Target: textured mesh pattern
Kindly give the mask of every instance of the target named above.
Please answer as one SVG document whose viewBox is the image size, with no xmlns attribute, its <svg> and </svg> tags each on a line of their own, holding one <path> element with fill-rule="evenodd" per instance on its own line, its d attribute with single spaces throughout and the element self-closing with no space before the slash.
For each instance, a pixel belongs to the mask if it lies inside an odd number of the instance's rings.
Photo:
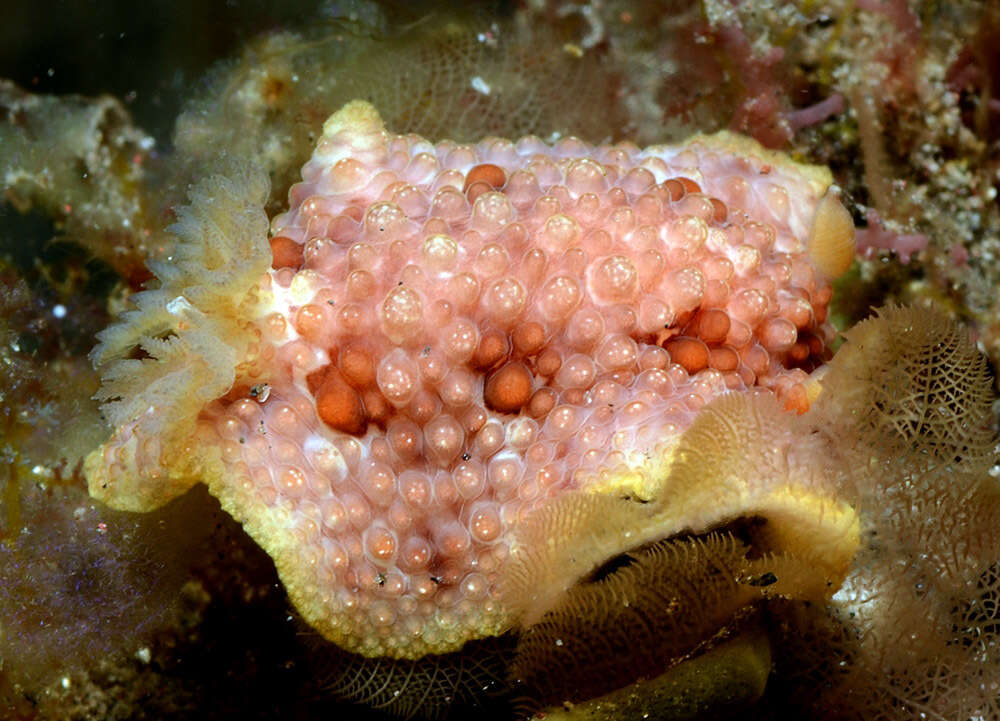
<svg viewBox="0 0 1000 721">
<path fill-rule="evenodd" d="M 327 688 L 333 694 L 365 706 L 381 710 L 406 720 L 415 716 L 427 719 L 454 718 L 458 709 L 467 710 L 489 701 L 491 706 L 503 706 L 499 697 L 506 685 L 507 664 L 512 654 L 512 644 L 509 638 L 502 637 L 470 643 L 459 652 L 426 657 L 418 660 L 371 658 L 341 652 L 336 655 L 337 667 Z"/>
<path fill-rule="evenodd" d="M 607 140 L 608 124 L 605 112 L 581 112 L 583 108 L 610 110 L 609 86 L 592 52 L 579 58 L 567 51 L 549 29 L 505 27 L 491 33 L 489 39 L 457 23 L 442 23 L 431 20 L 394 42 L 390 53 L 380 44 L 360 56 L 341 84 L 344 99 L 365 98 L 382 111 L 388 126 L 395 131 L 415 133 L 431 139 L 450 138 L 465 143 L 489 135 L 512 137 L 531 134 L 572 134 L 594 141 Z"/>
<path fill-rule="evenodd" d="M 995 451 L 990 425 L 991 384 L 984 361 L 963 331 L 938 311 L 888 307 L 847 333 L 847 342 L 834 359 L 814 412 L 843 461 L 844 473 L 863 510 L 863 545 L 845 582 L 828 609 L 791 606 L 782 610 L 784 660 L 778 662 L 775 682 L 795 708 L 809 707 L 811 717 L 873 721 L 996 719 L 1000 713 L 1000 626 L 997 622 L 1000 489 L 988 473 Z M 768 693 L 772 702 L 783 694 Z"/>
</svg>

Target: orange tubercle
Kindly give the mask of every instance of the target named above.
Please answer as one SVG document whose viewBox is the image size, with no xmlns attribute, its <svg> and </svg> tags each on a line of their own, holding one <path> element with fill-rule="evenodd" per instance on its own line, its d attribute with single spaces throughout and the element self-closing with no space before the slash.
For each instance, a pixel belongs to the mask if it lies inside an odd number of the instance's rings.
<svg viewBox="0 0 1000 721">
<path fill-rule="evenodd" d="M 488 407 L 500 412 L 511 413 L 519 411 L 521 407 L 525 405 L 531 397 L 533 382 L 532 374 L 522 363 L 512 362 L 505 365 L 486 380 L 484 391 L 484 399 Z"/>
<path fill-rule="evenodd" d="M 286 236 L 274 236 L 269 240 L 273 257 L 271 268 L 278 269 L 285 267 L 289 267 L 298 269 L 303 264 L 303 246 Z"/>
</svg>

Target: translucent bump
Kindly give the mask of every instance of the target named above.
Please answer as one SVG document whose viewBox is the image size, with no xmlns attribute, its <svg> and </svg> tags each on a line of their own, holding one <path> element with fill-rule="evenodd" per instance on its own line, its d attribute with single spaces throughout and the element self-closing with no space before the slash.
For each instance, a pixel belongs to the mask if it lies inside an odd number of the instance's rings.
<svg viewBox="0 0 1000 721">
<path fill-rule="evenodd" d="M 485 409 L 480 404 L 473 404 L 464 410 L 462 414 L 461 419 L 467 433 L 472 434 L 478 433 L 480 429 L 485 425 L 488 416 Z"/>
<path fill-rule="evenodd" d="M 523 416 L 519 416 L 508 423 L 506 430 L 506 446 L 520 450 L 524 449 L 531 445 L 536 439 L 538 432 L 538 424 L 534 419 Z"/>
<path fill-rule="evenodd" d="M 442 348 L 447 356 L 459 363 L 464 363 L 470 360 L 478 347 L 480 338 L 478 327 L 470 321 L 463 318 L 459 318 L 450 323 L 444 330 L 441 337 Z"/>
<path fill-rule="evenodd" d="M 360 331 L 365 318 L 365 312 L 361 306 L 357 303 L 351 302 L 341 306 L 337 314 L 337 323 L 340 330 L 346 334 L 353 334 Z"/>
<path fill-rule="evenodd" d="M 499 324 L 506 326 L 516 321 L 524 310 L 527 300 L 527 294 L 523 285 L 514 277 L 505 277 L 495 281 L 489 285 L 483 295 L 482 303 L 487 314 Z"/>
<path fill-rule="evenodd" d="M 407 411 L 414 420 L 421 425 L 426 424 L 440 412 L 442 405 L 440 400 L 434 391 L 426 388 L 421 388 L 416 393 L 410 402 L 407 407 Z"/>
<path fill-rule="evenodd" d="M 307 488 L 308 482 L 307 475 L 305 471 L 298 467 L 292 466 L 286 466 L 278 470 L 275 476 L 275 484 L 277 489 L 281 495 L 291 498 L 298 498 L 304 495 Z"/>
<path fill-rule="evenodd" d="M 443 470 L 439 470 L 434 476 L 432 480 L 432 490 L 436 507 L 450 509 L 459 505 L 461 500 L 449 474 Z"/>
<path fill-rule="evenodd" d="M 510 258 L 508 252 L 500 245 L 493 242 L 482 247 L 476 257 L 475 266 L 481 275 L 485 277 L 492 277 L 500 274 L 507 269 L 510 263 Z"/>
<path fill-rule="evenodd" d="M 497 504 L 491 502 L 475 503 L 470 514 L 469 529 L 470 533 L 474 539 L 482 543 L 491 543 L 498 539 L 502 532 L 503 526 Z"/>
<path fill-rule="evenodd" d="M 589 388 L 593 383 L 597 373 L 596 365 L 589 355 L 575 354 L 565 360 L 555 378 L 556 385 L 565 388 Z"/>
<path fill-rule="evenodd" d="M 733 249 L 730 256 L 736 273 L 744 277 L 757 270 L 761 262 L 761 254 L 759 250 L 752 245 L 744 244 Z"/>
<path fill-rule="evenodd" d="M 238 417 L 232 416 L 225 417 L 219 422 L 218 427 L 219 435 L 223 438 L 233 440 L 243 437 L 247 431 L 246 425 L 240 421 Z"/>
<path fill-rule="evenodd" d="M 379 586 L 379 591 L 380 595 L 394 599 L 399 598 L 407 589 L 406 579 L 399 573 L 391 570 L 384 573 L 381 584 Z M 397 607 L 397 613 L 401 610 Z"/>
<path fill-rule="evenodd" d="M 372 173 L 366 165 L 350 157 L 337 161 L 334 165 L 325 175 L 321 182 L 322 190 L 334 193 L 344 193 L 359 189 L 365 186 L 371 178 Z"/>
<path fill-rule="evenodd" d="M 401 499 L 397 498 L 391 505 L 388 510 L 386 517 L 391 528 L 399 534 L 407 532 L 413 528 L 416 518 L 415 513 Z"/>
<path fill-rule="evenodd" d="M 264 328 L 269 337 L 277 340 L 284 338 L 287 331 L 287 321 L 283 314 L 275 312 L 268 315 L 264 320 Z"/>
<path fill-rule="evenodd" d="M 323 549 L 323 562 L 331 569 L 335 571 L 345 571 L 351 562 L 351 559 L 342 545 L 333 540 L 325 537 L 321 545 Z"/>
<path fill-rule="evenodd" d="M 764 189 L 764 203 L 774 220 L 780 222 L 786 222 L 789 216 L 790 210 L 790 200 L 787 191 L 783 187 L 772 184 L 768 184 Z"/>
<path fill-rule="evenodd" d="M 319 505 L 321 521 L 325 532 L 329 535 L 336 535 L 345 529 L 348 521 L 348 515 L 347 510 L 343 503 L 337 498 L 332 496 L 328 496 L 319 500 Z"/>
<path fill-rule="evenodd" d="M 636 195 L 646 192 L 655 185 L 655 176 L 646 168 L 639 167 L 637 168 L 631 168 L 621 181 L 621 187 L 629 193 Z"/>
<path fill-rule="evenodd" d="M 567 338 L 574 347 L 580 350 L 588 350 L 602 338 L 605 332 L 605 321 L 601 314 L 592 308 L 584 308 L 573 314 L 567 329 Z"/>
<path fill-rule="evenodd" d="M 448 281 L 448 295 L 453 302 L 460 307 L 470 307 L 478 300 L 480 291 L 480 284 L 478 279 L 470 273 L 466 272 L 462 272 L 457 274 Z"/>
<path fill-rule="evenodd" d="M 735 320 L 731 319 L 729 331 L 725 339 L 725 343 L 735 348 L 741 348 L 750 342 L 753 336 L 753 332 L 750 326 L 746 323 L 740 320 Z"/>
<path fill-rule="evenodd" d="M 392 469 L 387 463 L 379 461 L 369 461 L 369 465 L 362 475 L 359 484 L 365 496 L 377 506 L 385 507 L 389 505 L 395 496 L 396 490 L 396 478 Z"/>
<path fill-rule="evenodd" d="M 296 314 L 295 326 L 299 334 L 314 342 L 320 341 L 328 327 L 328 306 L 309 303 L 301 307 Z"/>
<path fill-rule="evenodd" d="M 556 439 L 564 439 L 569 437 L 576 431 L 580 424 L 581 420 L 579 411 L 575 407 L 565 404 L 554 407 L 548 414 L 544 426 L 544 430 L 549 434 Z"/>
<path fill-rule="evenodd" d="M 782 285 L 786 286 L 790 284 L 791 276 L 791 268 L 788 263 L 780 262 L 770 262 L 765 265 L 764 272 L 776 285 Z"/>
<path fill-rule="evenodd" d="M 522 278 L 529 287 L 535 286 L 544 275 L 547 265 L 547 257 L 544 251 L 539 248 L 532 248 L 526 252 L 521 261 L 521 269 L 520 273 Z"/>
<path fill-rule="evenodd" d="M 731 317 L 744 323 L 751 327 L 756 326 L 764 317 L 768 311 L 769 303 L 767 296 L 758 290 L 751 288 L 739 292 L 733 295 L 727 307 L 727 312 Z"/>
<path fill-rule="evenodd" d="M 605 370 L 613 370 L 630 367 L 637 361 L 638 347 L 633 339 L 623 334 L 611 334 L 599 346 L 595 354 L 595 358 L 599 366 Z"/>
<path fill-rule="evenodd" d="M 690 266 L 673 272 L 665 279 L 663 285 L 664 299 L 676 313 L 692 310 L 701 304 L 705 291 L 706 282 L 704 275 L 699 268 Z"/>
<path fill-rule="evenodd" d="M 513 206 L 505 194 L 500 192 L 489 191 L 484 193 L 477 198 L 472 209 L 472 223 L 477 227 L 494 232 L 513 220 L 516 216 L 516 212 Z"/>
<path fill-rule="evenodd" d="M 523 462 L 519 456 L 511 452 L 504 452 L 497 455 L 489 461 L 487 468 L 487 477 L 488 483 L 496 497 L 503 499 L 511 497 L 516 491 L 521 482 L 525 470 Z"/>
<path fill-rule="evenodd" d="M 662 224 L 664 220 L 663 202 L 653 194 L 646 193 L 638 198 L 635 205 L 636 219 L 640 226 L 636 231 L 638 236 L 630 241 L 630 245 L 636 248 L 649 247 L 659 240 L 656 228 Z"/>
<path fill-rule="evenodd" d="M 599 163 L 589 158 L 581 158 L 571 162 L 566 171 L 566 187 L 576 195 L 587 193 L 603 194 L 607 189 L 607 181 L 605 168 Z"/>
<path fill-rule="evenodd" d="M 422 191 L 412 185 L 403 183 L 393 192 L 392 200 L 409 218 L 418 218 L 425 217 L 430 206 L 429 201 Z"/>
<path fill-rule="evenodd" d="M 595 262 L 588 270 L 590 288 L 596 297 L 609 302 L 622 302 L 630 300 L 638 288 L 638 272 L 630 259 L 621 255 L 614 255 Z"/>
<path fill-rule="evenodd" d="M 317 363 L 317 353 L 314 347 L 302 339 L 298 339 L 283 346 L 280 351 L 281 358 L 296 368 L 308 371 L 314 370 Z"/>
<path fill-rule="evenodd" d="M 668 304 L 656 297 L 644 297 L 640 302 L 638 312 L 638 327 L 641 332 L 648 334 L 654 334 L 667 328 L 673 324 L 675 315 Z"/>
<path fill-rule="evenodd" d="M 352 526 L 356 529 L 361 530 L 365 529 L 370 525 L 372 516 L 370 504 L 361 493 L 354 491 L 347 491 L 342 495 L 341 499 L 347 512 L 347 517 Z"/>
<path fill-rule="evenodd" d="M 417 363 L 421 379 L 426 383 L 434 385 L 440 382 L 448 371 L 449 365 L 443 353 L 438 348 L 425 348 L 420 353 L 418 357 Z"/>
<path fill-rule="evenodd" d="M 621 405 L 625 400 L 627 396 L 627 390 L 620 384 L 610 380 L 601 380 L 593 386 L 588 395 L 588 404 L 592 407 L 597 407 L 599 411 Z"/>
<path fill-rule="evenodd" d="M 547 253 L 557 256 L 568 249 L 578 245 L 581 237 L 581 229 L 576 220 L 569 216 L 558 212 L 548 217 L 538 234 L 537 242 Z"/>
<path fill-rule="evenodd" d="M 443 402 L 449 407 L 458 408 L 468 406 L 474 398 L 478 389 L 476 377 L 465 368 L 458 367 L 450 370 L 438 388 L 438 392 Z"/>
<path fill-rule="evenodd" d="M 577 218 L 585 225 L 592 225 L 599 222 L 601 218 L 601 202 L 599 197 L 593 193 L 584 193 L 578 198 L 574 208 L 574 212 Z"/>
<path fill-rule="evenodd" d="M 764 322 L 760 327 L 759 334 L 761 343 L 768 352 L 773 353 L 787 351 L 794 345 L 798 335 L 798 331 L 793 323 L 783 317 L 773 317 Z"/>
<path fill-rule="evenodd" d="M 364 300 L 371 296 L 375 291 L 376 287 L 376 282 L 374 276 L 369 272 L 365 270 L 354 270 L 348 276 L 346 282 L 346 291 L 349 298 L 353 300 Z"/>
<path fill-rule="evenodd" d="M 502 448 L 505 440 L 505 431 L 502 423 L 495 419 L 491 419 L 485 423 L 476 435 L 474 446 L 477 453 L 481 458 L 488 458 L 494 454 Z"/>
<path fill-rule="evenodd" d="M 414 470 L 408 470 L 400 473 L 397 481 L 400 495 L 407 504 L 415 508 L 425 508 L 432 502 L 432 491 L 430 482 L 425 473 Z"/>
<path fill-rule="evenodd" d="M 428 319 L 429 327 L 434 328 L 440 328 L 445 326 L 452 321 L 454 314 L 454 305 L 447 299 L 439 298 L 432 303 L 428 313 Z"/>
<path fill-rule="evenodd" d="M 383 332 L 395 343 L 401 343 L 416 334 L 423 327 L 423 304 L 419 293 L 405 285 L 399 285 L 389 291 L 380 308 Z"/>
<path fill-rule="evenodd" d="M 735 272 L 733 262 L 724 256 L 711 256 L 702 261 L 702 266 L 706 276 L 710 280 L 717 280 L 727 282 L 732 279 Z"/>
<path fill-rule="evenodd" d="M 703 222 L 710 221 L 715 214 L 715 207 L 708 196 L 700 193 L 689 193 L 680 200 L 677 206 L 677 211 L 682 214 Z"/>
<path fill-rule="evenodd" d="M 750 221 L 744 225 L 744 230 L 746 242 L 760 250 L 762 253 L 770 250 L 774 243 L 776 234 L 773 226 L 767 224 Z"/>
<path fill-rule="evenodd" d="M 465 174 L 461 171 L 454 169 L 443 169 L 432 179 L 431 186 L 435 191 L 446 188 L 458 190 L 462 189 L 464 184 Z"/>
<path fill-rule="evenodd" d="M 473 600 L 478 600 L 486 597 L 489 589 L 489 584 L 487 578 L 483 573 L 474 572 L 467 575 L 462 581 L 460 585 L 460 592 L 466 599 Z"/>
<path fill-rule="evenodd" d="M 365 553 L 368 559 L 377 565 L 385 566 L 391 564 L 395 559 L 398 547 L 398 540 L 395 533 L 389 529 L 382 526 L 374 526 L 364 531 L 362 538 Z"/>
<path fill-rule="evenodd" d="M 781 316 L 790 321 L 797 329 L 802 330 L 810 326 L 813 320 L 813 310 L 811 304 L 805 298 L 789 298 L 780 302 L 780 312 Z"/>
<path fill-rule="evenodd" d="M 436 157 L 432 154 L 427 152 L 420 152 L 413 156 L 404 174 L 405 179 L 412 183 L 426 184 L 430 182 L 438 171 L 440 167 Z"/>
<path fill-rule="evenodd" d="M 515 170 L 509 177 L 504 190 L 513 205 L 518 208 L 529 208 L 542 194 L 536 176 L 528 170 Z"/>
<path fill-rule="evenodd" d="M 447 467 L 457 458 L 463 447 L 465 439 L 465 431 L 459 422 L 449 414 L 441 414 L 429 422 L 424 429 L 424 444 L 425 452 L 429 459 L 435 462 L 442 467 Z"/>
<path fill-rule="evenodd" d="M 429 270 L 436 271 L 442 271 L 451 270 L 455 265 L 458 257 L 459 249 L 458 244 L 450 237 L 438 234 L 432 235 L 425 239 L 421 247 L 422 256 Z"/>
<path fill-rule="evenodd" d="M 272 440 L 269 445 L 272 453 L 273 459 L 279 462 L 301 467 L 305 467 L 300 452 L 300 446 L 297 442 L 278 436 L 272 438 Z"/>
<path fill-rule="evenodd" d="M 412 572 L 423 571 L 428 567 L 432 557 L 432 549 L 427 539 L 421 536 L 411 536 L 403 541 L 399 549 L 398 562 L 402 569 Z"/>
<path fill-rule="evenodd" d="M 390 202 L 379 202 L 371 205 L 367 211 L 363 222 L 365 233 L 370 240 L 377 240 L 394 239 L 399 237 L 407 221 L 407 216 L 400 207 Z"/>
<path fill-rule="evenodd" d="M 533 157 L 527 165 L 528 170 L 536 176 L 540 185 L 544 187 L 549 187 L 562 182 L 562 173 L 556 163 L 549 157 L 550 151 L 546 149 Z"/>
<path fill-rule="evenodd" d="M 539 306 L 544 317 L 551 322 L 560 322 L 566 319 L 579 304 L 582 297 L 582 292 L 578 282 L 570 276 L 557 276 L 547 281 L 541 292 L 539 299 Z"/>
<path fill-rule="evenodd" d="M 386 600 L 378 600 L 373 603 L 368 612 L 368 619 L 375 627 L 389 627 L 393 625 L 397 618 L 397 614 L 393 604 Z"/>
<path fill-rule="evenodd" d="M 685 215 L 675 221 L 670 230 L 669 241 L 672 246 L 682 248 L 692 253 L 697 252 L 705 243 L 708 237 L 708 227 L 702 218 L 691 215 Z"/>
<path fill-rule="evenodd" d="M 432 200 L 429 214 L 435 217 L 439 217 L 450 223 L 454 223 L 465 219 L 471 211 L 465 195 L 455 187 L 447 186 L 437 191 Z"/>
<path fill-rule="evenodd" d="M 384 397 L 391 403 L 400 408 L 411 400 L 419 387 L 419 380 L 416 365 L 402 349 L 396 348 L 391 351 L 380 361 L 376 375 L 376 381 L 379 389 Z"/>
<path fill-rule="evenodd" d="M 574 136 L 568 136 L 558 140 L 552 149 L 554 155 L 564 157 L 587 156 L 592 154 L 592 148 L 584 141 Z"/>
<path fill-rule="evenodd" d="M 441 554 L 447 558 L 455 558 L 463 556 L 469 549 L 471 544 L 471 537 L 469 531 L 457 521 L 449 521 L 442 524 L 435 531 L 433 535 L 436 547 Z"/>
<path fill-rule="evenodd" d="M 703 305 L 710 306 L 723 307 L 728 301 L 731 290 L 728 283 L 719 280 L 709 279 L 706 283 L 705 295 L 703 299 Z"/>
<path fill-rule="evenodd" d="M 762 376 L 767 372 L 770 362 L 770 356 L 764 348 L 757 344 L 752 344 L 740 350 L 741 362 L 757 376 Z"/>
<path fill-rule="evenodd" d="M 636 379 L 636 388 L 642 390 L 650 390 L 658 394 L 663 397 L 669 397 L 675 391 L 675 386 L 668 372 L 661 368 L 651 368 L 640 373 Z"/>
<path fill-rule="evenodd" d="M 459 495 L 466 500 L 473 500 L 481 495 L 485 489 L 486 478 L 484 466 L 478 461 L 474 459 L 457 464 L 452 473 L 452 481 Z"/>
</svg>

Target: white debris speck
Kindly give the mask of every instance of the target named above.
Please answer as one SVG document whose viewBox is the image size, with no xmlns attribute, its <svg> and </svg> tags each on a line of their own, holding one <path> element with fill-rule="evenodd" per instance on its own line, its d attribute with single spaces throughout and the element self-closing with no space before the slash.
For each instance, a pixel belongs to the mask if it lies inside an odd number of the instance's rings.
<svg viewBox="0 0 1000 721">
<path fill-rule="evenodd" d="M 491 87 L 482 77 L 477 75 L 471 79 L 471 87 L 476 91 L 484 95 L 490 95 L 491 91 Z"/>
<path fill-rule="evenodd" d="M 194 306 L 187 300 L 184 296 L 180 295 L 169 301 L 166 305 L 167 312 L 173 315 L 180 315 L 195 310 Z"/>
</svg>

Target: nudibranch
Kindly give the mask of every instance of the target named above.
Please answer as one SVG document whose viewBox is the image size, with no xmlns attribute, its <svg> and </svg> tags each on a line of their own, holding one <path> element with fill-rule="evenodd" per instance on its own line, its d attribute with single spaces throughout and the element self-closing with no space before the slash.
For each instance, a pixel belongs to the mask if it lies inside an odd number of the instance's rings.
<svg viewBox="0 0 1000 721">
<path fill-rule="evenodd" d="M 827 599 L 841 583 L 858 545 L 858 517 L 793 428 L 819 394 L 834 332 L 827 320 L 832 280 L 853 261 L 853 226 L 826 169 L 802 164 L 730 133 L 697 137 L 677 146 L 590 145 L 579 140 L 489 139 L 470 145 L 391 134 L 372 105 L 355 100 L 330 117 L 284 213 L 268 221 L 262 209 L 267 182 L 258 170 L 234 163 L 196 185 L 178 220 L 172 257 L 149 264 L 160 285 L 133 296 L 134 308 L 101 334 L 91 357 L 102 371 L 104 411 L 114 434 L 84 465 L 91 493 L 116 509 L 153 509 L 202 481 L 273 559 L 298 613 L 327 639 L 358 655 L 410 659 L 455 651 L 468 641 L 533 627 L 557 613 L 567 594 L 616 556 L 686 533 L 694 550 L 733 571 L 726 614 L 767 592 L 803 599 Z M 740 519 L 755 519 L 755 557 L 709 534 Z M 760 560 L 791 557 L 797 569 L 772 583 Z"/>
</svg>

